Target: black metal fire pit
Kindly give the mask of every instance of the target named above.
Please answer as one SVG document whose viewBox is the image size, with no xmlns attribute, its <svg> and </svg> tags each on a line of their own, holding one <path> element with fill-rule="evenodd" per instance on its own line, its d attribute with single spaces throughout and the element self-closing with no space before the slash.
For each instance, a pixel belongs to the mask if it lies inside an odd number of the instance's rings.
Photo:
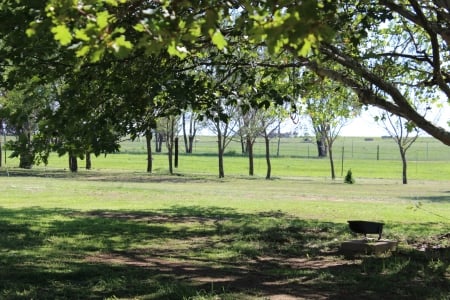
<svg viewBox="0 0 450 300">
<path fill-rule="evenodd" d="M 350 229 L 354 232 L 356 233 L 363 234 L 367 239 L 366 235 L 369 234 L 378 234 L 378 240 L 382 239 L 381 238 L 384 223 L 368 221 L 352 220 L 353 221 L 348 221 Z"/>
</svg>

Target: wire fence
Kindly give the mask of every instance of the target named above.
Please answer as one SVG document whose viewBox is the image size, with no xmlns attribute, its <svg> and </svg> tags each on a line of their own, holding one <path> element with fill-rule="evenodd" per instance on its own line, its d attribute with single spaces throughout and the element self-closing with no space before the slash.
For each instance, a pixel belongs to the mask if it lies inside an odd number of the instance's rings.
<svg viewBox="0 0 450 300">
<path fill-rule="evenodd" d="M 340 158 L 362 160 L 397 160 L 401 159 L 398 145 L 393 139 L 388 138 L 339 137 L 332 146 L 333 155 L 336 159 Z M 318 149 L 317 145 L 311 138 L 299 137 L 291 138 L 275 138 L 270 140 L 270 155 L 273 157 L 294 157 L 314 159 L 318 157 Z M 407 158 L 411 161 L 450 161 L 450 148 L 435 139 L 427 137 L 421 137 L 415 142 L 407 152 Z M 215 137 L 207 136 L 202 136 L 195 139 L 193 146 L 193 150 L 191 155 L 216 155 L 218 150 L 217 141 Z M 144 140 L 123 142 L 121 152 L 141 154 L 146 152 L 146 145 Z M 240 141 L 236 139 L 231 141 L 225 150 L 225 155 L 234 156 L 247 156 Z M 265 156 L 266 151 L 265 147 L 265 143 L 262 139 L 256 141 L 253 148 L 254 157 Z M 184 139 L 180 139 L 179 146 L 181 156 L 185 153 Z M 164 145 L 162 150 L 165 151 Z"/>
</svg>

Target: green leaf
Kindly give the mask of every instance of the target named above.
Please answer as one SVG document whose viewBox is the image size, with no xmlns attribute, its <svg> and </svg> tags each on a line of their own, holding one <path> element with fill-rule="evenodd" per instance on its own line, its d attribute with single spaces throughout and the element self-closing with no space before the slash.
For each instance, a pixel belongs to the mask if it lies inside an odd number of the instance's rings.
<svg viewBox="0 0 450 300">
<path fill-rule="evenodd" d="M 223 50 L 227 44 L 227 42 L 224 37 L 220 31 L 221 30 L 217 30 L 212 34 L 211 38 L 214 45 L 216 45 L 219 50 Z"/>
<path fill-rule="evenodd" d="M 145 25 L 141 23 L 139 23 L 133 26 L 133 27 L 136 31 L 140 32 L 144 32 L 146 29 Z"/>
<path fill-rule="evenodd" d="M 92 54 L 90 58 L 90 61 L 94 63 L 95 62 L 99 62 L 102 57 L 104 53 L 104 48 L 99 48 L 95 50 Z"/>
<path fill-rule="evenodd" d="M 29 37 L 33 36 L 36 32 L 37 31 L 33 28 L 30 28 L 26 29 L 26 35 Z"/>
<path fill-rule="evenodd" d="M 76 52 L 76 56 L 79 57 L 83 57 L 87 55 L 90 49 L 90 47 L 86 45 L 82 47 L 77 51 Z"/>
<path fill-rule="evenodd" d="M 115 7 L 118 6 L 118 2 L 115 0 L 105 0 L 106 3 L 110 5 Z"/>
<path fill-rule="evenodd" d="M 75 29 L 74 34 L 75 34 L 75 38 L 76 38 L 83 41 L 89 41 L 90 39 L 88 35 L 87 35 L 85 30 Z"/>
<path fill-rule="evenodd" d="M 59 25 L 52 28 L 51 31 L 54 35 L 55 40 L 59 41 L 60 44 L 64 46 L 68 45 L 71 43 L 72 39 L 71 33 L 67 27 L 65 26 L 67 25 Z"/>
<path fill-rule="evenodd" d="M 176 56 L 182 59 L 186 58 L 188 53 L 186 49 L 184 47 L 178 46 L 177 46 L 175 41 L 172 41 L 169 45 L 167 51 L 171 56 Z"/>
<path fill-rule="evenodd" d="M 130 52 L 133 47 L 133 44 L 130 42 L 126 40 L 124 35 L 121 35 L 115 39 L 113 44 L 112 47 L 114 49 L 116 56 L 120 57 L 118 58 L 123 58 L 127 56 Z"/>
<path fill-rule="evenodd" d="M 98 12 L 97 15 L 96 22 L 99 27 L 100 31 L 108 26 L 108 20 L 110 16 L 108 12 L 109 11 L 101 11 L 103 12 Z"/>
</svg>

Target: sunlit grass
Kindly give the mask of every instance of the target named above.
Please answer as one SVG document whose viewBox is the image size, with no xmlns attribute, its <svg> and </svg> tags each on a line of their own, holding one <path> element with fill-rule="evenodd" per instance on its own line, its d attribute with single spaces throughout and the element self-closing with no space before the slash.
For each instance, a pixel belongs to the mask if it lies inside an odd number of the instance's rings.
<svg viewBox="0 0 450 300">
<path fill-rule="evenodd" d="M 154 155 L 154 174 L 145 173 L 145 157 L 141 154 L 124 153 L 95 158 L 91 172 L 82 168 L 75 175 L 66 170 L 67 158 L 52 158 L 49 166 L 24 171 L 12 167 L 14 160 L 10 160 L 8 167 L 0 170 L 0 299 L 265 299 L 273 295 L 290 295 L 300 298 L 319 296 L 340 299 L 355 297 L 371 299 L 392 298 L 446 299 L 450 292 L 449 240 L 450 214 L 449 162 L 409 162 L 409 185 L 401 184 L 400 161 L 344 159 L 344 167 L 337 163 L 338 180 L 330 180 L 328 160 L 296 157 L 273 158 L 273 180 L 265 180 L 265 161 L 259 156 L 255 164 L 256 176 L 248 177 L 246 157 L 230 156 L 225 157 L 225 178 L 219 179 L 216 173 L 216 156 L 182 156 L 175 175 L 168 175 L 167 158 L 164 154 Z M 337 250 L 342 241 L 355 238 L 345 223 L 352 218 L 385 222 L 383 238 L 400 241 L 397 253 L 380 257 L 366 256 L 353 259 L 344 258 Z M 357 183 L 344 185 L 342 176 L 351 167 Z"/>
</svg>

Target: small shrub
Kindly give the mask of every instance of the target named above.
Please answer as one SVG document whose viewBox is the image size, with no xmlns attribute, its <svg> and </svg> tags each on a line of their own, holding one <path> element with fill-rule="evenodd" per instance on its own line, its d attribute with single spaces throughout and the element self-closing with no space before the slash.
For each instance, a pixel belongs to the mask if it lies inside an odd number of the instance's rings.
<svg viewBox="0 0 450 300">
<path fill-rule="evenodd" d="M 345 177 L 344 182 L 349 184 L 353 184 L 355 183 L 355 179 L 353 177 L 351 169 L 349 169 Z"/>
</svg>

